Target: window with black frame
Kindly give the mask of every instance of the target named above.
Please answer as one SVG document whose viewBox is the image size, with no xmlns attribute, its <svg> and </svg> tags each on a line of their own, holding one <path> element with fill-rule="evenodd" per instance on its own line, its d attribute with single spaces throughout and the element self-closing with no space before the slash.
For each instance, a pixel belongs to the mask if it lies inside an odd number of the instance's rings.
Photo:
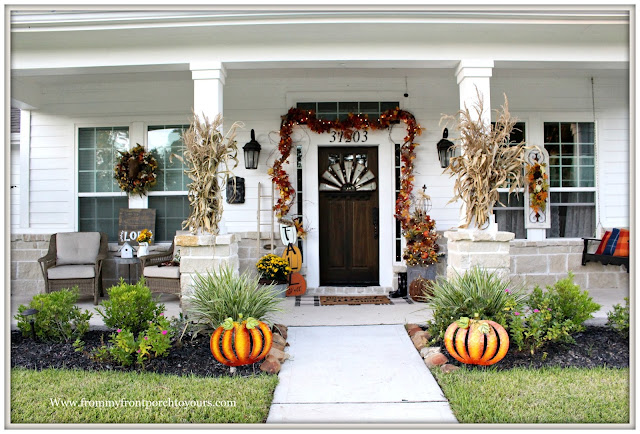
<svg viewBox="0 0 640 434">
<path fill-rule="evenodd" d="M 508 188 L 503 188 L 499 190 L 499 201 L 506 206 L 503 207 L 499 202 L 494 205 L 494 214 L 496 218 L 496 222 L 500 230 L 514 233 L 516 239 L 525 239 L 527 236 L 525 228 L 524 211 L 524 203 L 523 188 L 509 195 Z M 526 134 L 526 124 L 523 122 L 516 122 L 510 136 L 510 143 L 519 143 L 525 140 Z"/>
<path fill-rule="evenodd" d="M 549 154 L 550 208 L 551 228 L 546 231 L 547 238 L 576 238 L 593 236 L 596 224 L 595 145 L 595 130 L 593 122 L 544 122 L 544 145 Z"/>
<path fill-rule="evenodd" d="M 78 227 L 81 232 L 95 231 L 107 233 L 109 241 L 114 242 L 118 240 L 118 221 L 120 208 L 128 208 L 128 197 L 120 189 L 113 175 L 115 166 L 119 156 L 118 152 L 127 150 L 129 146 L 129 127 L 90 127 L 78 129 Z"/>
</svg>

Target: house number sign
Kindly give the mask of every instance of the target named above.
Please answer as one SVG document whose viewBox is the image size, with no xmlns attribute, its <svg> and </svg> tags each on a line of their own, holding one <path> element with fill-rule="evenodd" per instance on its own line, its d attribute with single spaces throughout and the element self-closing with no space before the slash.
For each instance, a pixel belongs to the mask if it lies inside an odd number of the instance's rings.
<svg viewBox="0 0 640 434">
<path fill-rule="evenodd" d="M 363 129 L 362 133 L 359 131 L 355 131 L 352 133 L 351 138 L 346 137 L 342 131 L 335 131 L 331 132 L 332 139 L 328 141 L 331 143 L 335 142 L 340 143 L 344 142 L 345 143 L 365 143 L 368 139 L 368 131 L 364 130 Z"/>
</svg>

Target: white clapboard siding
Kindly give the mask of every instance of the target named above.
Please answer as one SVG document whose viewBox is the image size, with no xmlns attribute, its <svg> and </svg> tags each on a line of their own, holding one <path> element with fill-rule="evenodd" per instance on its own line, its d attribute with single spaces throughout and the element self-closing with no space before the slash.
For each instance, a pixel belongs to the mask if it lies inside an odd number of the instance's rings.
<svg viewBox="0 0 640 434">
<path fill-rule="evenodd" d="M 10 157 L 10 225 L 12 232 L 18 229 L 20 225 L 20 143 L 19 134 L 12 134 L 11 138 Z"/>
<path fill-rule="evenodd" d="M 413 113 L 425 130 L 418 140 L 415 176 L 416 189 L 426 184 L 433 203 L 432 214 L 440 231 L 457 225 L 459 209 L 458 203 L 447 204 L 451 196 L 454 180 L 441 171 L 435 148 L 445 126 L 450 127 L 450 139 L 458 136 L 451 126 L 439 123 L 443 113 L 454 115 L 459 108 L 459 90 L 453 70 L 435 69 L 392 71 L 379 69 L 351 71 L 333 70 L 285 71 L 271 70 L 228 70 L 224 93 L 225 129 L 235 121 L 244 122 L 237 135 L 240 163 L 233 173 L 245 178 L 246 200 L 244 204 L 224 204 L 226 221 L 230 231 L 256 231 L 257 184 L 271 185 L 267 170 L 279 155 L 277 150 L 281 118 L 295 101 L 335 101 L 338 94 L 343 101 L 355 95 L 352 100 L 397 100 L 403 108 Z M 32 143 L 30 164 L 31 224 L 32 228 L 73 229 L 77 226 L 74 212 L 77 195 L 74 184 L 76 168 L 75 135 L 78 126 L 127 126 L 136 121 L 151 125 L 167 123 L 188 123 L 193 101 L 193 83 L 189 72 L 172 74 L 172 79 L 162 79 L 162 74 L 151 75 L 149 80 L 119 80 L 118 75 L 100 83 L 63 84 L 44 89 L 42 106 L 32 112 Z M 624 72 L 600 71 L 574 73 L 563 71 L 528 70 L 509 70 L 494 68 L 491 99 L 493 109 L 503 103 L 502 94 L 508 94 L 511 111 L 524 118 L 544 119 L 547 113 L 566 113 L 587 116 L 592 112 L 590 75 L 595 77 L 596 108 L 601 193 L 600 214 L 604 226 L 628 226 L 629 216 L 629 137 L 628 78 Z M 258 170 L 245 170 L 242 160 L 242 146 L 249 141 L 251 128 L 262 146 Z M 295 128 L 294 137 L 302 144 L 308 143 L 310 133 L 304 128 Z M 404 135 L 402 124 L 394 127 L 392 138 L 399 141 Z M 270 204 L 265 199 L 261 206 L 266 209 Z M 295 164 L 295 150 L 289 162 Z"/>
</svg>

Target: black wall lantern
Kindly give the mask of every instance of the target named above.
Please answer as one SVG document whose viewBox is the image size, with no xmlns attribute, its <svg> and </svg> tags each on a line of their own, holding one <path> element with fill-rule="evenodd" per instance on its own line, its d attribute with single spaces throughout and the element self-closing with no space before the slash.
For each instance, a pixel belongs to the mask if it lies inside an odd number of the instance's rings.
<svg viewBox="0 0 640 434">
<path fill-rule="evenodd" d="M 442 168 L 445 168 L 449 166 L 450 159 L 454 156 L 454 143 L 448 140 L 448 130 L 446 127 L 443 132 L 443 138 L 437 143 L 437 147 L 438 157 Z"/>
<path fill-rule="evenodd" d="M 255 139 L 255 134 L 253 128 L 251 131 L 251 141 L 245 144 L 243 148 L 244 152 L 244 156 L 245 166 L 246 169 L 257 169 L 259 157 L 261 146 Z"/>
</svg>

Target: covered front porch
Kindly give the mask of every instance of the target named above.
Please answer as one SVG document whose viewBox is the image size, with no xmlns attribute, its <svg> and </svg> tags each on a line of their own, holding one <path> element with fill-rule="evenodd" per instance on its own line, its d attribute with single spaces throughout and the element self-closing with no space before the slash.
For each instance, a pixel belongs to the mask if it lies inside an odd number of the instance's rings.
<svg viewBox="0 0 640 434">
<path fill-rule="evenodd" d="M 511 113 L 519 118 L 523 137 L 528 143 L 558 150 L 551 204 L 552 229 L 525 229 L 525 208 L 520 197 L 495 211 L 500 230 L 516 233 L 509 273 L 529 286 L 552 283 L 574 271 L 578 283 L 587 288 L 626 288 L 629 279 L 618 268 L 599 264 L 580 265 L 579 238 L 604 228 L 629 226 L 628 51 L 626 13 L 528 14 L 524 20 L 467 10 L 455 18 L 427 8 L 419 13 L 394 12 L 402 23 L 380 13 L 350 19 L 337 10 L 328 15 L 336 21 L 318 25 L 321 13 L 253 15 L 251 25 L 221 13 L 191 12 L 174 18 L 170 13 L 146 14 L 143 21 L 136 13 L 85 13 L 80 20 L 62 12 L 44 22 L 35 14 L 14 13 L 12 20 L 12 105 L 22 110 L 20 131 L 12 151 L 15 185 L 12 198 L 12 297 L 42 292 L 42 281 L 36 262 L 52 232 L 105 231 L 110 238 L 110 259 L 105 262 L 105 288 L 129 271 L 116 267 L 118 211 L 122 208 L 156 209 L 156 247 L 167 248 L 188 212 L 186 179 L 171 153 L 180 153 L 181 133 L 189 126 L 192 110 L 211 117 L 222 113 L 227 128 L 236 120 L 244 123 L 237 136 L 239 147 L 250 141 L 251 129 L 262 148 L 256 170 L 247 168 L 242 153 L 234 175 L 245 179 L 244 203 L 224 203 L 225 230 L 238 236 L 238 270 L 253 270 L 258 257 L 283 250 L 277 234 L 271 243 L 271 198 L 258 196 L 259 185 L 268 192 L 272 182 L 268 171 L 278 157 L 280 118 L 292 107 L 311 108 L 327 119 L 343 118 L 354 110 L 373 118 L 392 105 L 412 113 L 424 131 L 417 139 L 413 186 L 426 186 L 432 202 L 430 214 L 440 235 L 460 224 L 460 203 L 450 203 L 454 180 L 443 174 L 435 145 L 443 136 L 441 114 L 453 114 L 482 95 L 486 107 L 498 108 L 507 94 Z M 300 124 L 291 134 L 297 151 L 283 165 L 297 193 L 290 213 L 300 215 L 310 234 L 301 244 L 304 255 L 303 272 L 311 289 L 327 286 L 322 280 L 322 262 L 330 255 L 320 247 L 330 230 L 321 225 L 319 150 L 338 144 L 350 150 L 354 143 L 337 143 L 330 134 L 317 134 Z M 384 288 L 396 288 L 397 271 L 402 265 L 403 236 L 393 217 L 400 165 L 395 159 L 394 146 L 405 135 L 402 124 L 379 134 L 363 145 L 378 149 L 378 202 L 373 215 L 356 223 L 378 224 L 377 256 L 372 256 L 373 282 Z M 146 196 L 126 196 L 112 180 L 114 155 L 138 143 L 159 156 L 163 178 Z M 469 24 L 463 36 L 458 30 L 457 19 Z M 92 141 L 102 133 L 117 140 Z M 442 253 L 447 251 L 445 237 L 439 238 Z M 448 259 L 444 257 L 438 272 L 442 276 Z M 139 47 L 132 51 L 129 40 L 138 40 Z M 268 225 L 258 226 L 258 209 L 264 210 L 259 218 Z M 403 35 L 401 44 L 388 35 Z"/>
</svg>

